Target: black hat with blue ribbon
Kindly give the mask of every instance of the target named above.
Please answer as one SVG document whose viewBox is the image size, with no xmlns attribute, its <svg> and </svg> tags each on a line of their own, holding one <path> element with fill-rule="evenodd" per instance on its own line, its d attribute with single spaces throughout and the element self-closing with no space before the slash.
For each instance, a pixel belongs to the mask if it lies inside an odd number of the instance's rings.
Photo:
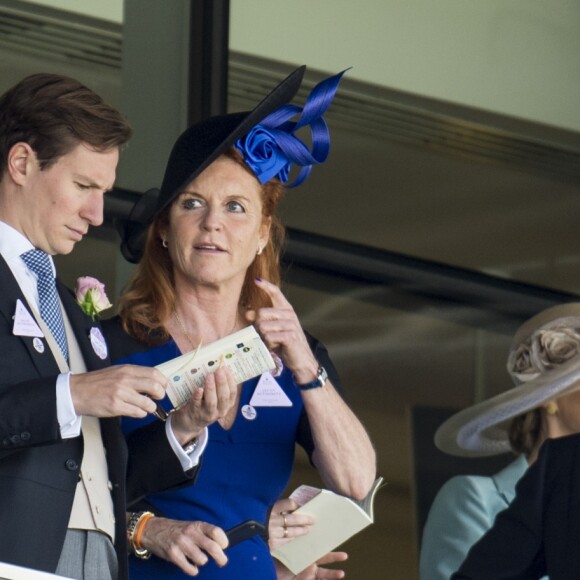
<svg viewBox="0 0 580 580">
<path fill-rule="evenodd" d="M 184 131 L 175 142 L 168 161 L 160 190 L 150 190 L 137 201 L 128 218 L 119 222 L 118 227 L 122 238 L 121 251 L 128 261 L 135 263 L 140 260 L 144 246 L 145 231 L 153 219 L 173 202 L 187 185 L 219 157 L 232 147 L 238 149 L 261 184 L 276 177 L 289 188 L 301 184 L 309 175 L 312 165 L 323 163 L 328 156 L 330 144 L 328 128 L 322 116 L 332 102 L 341 78 L 345 71 L 324 80 L 313 88 L 303 108 L 290 103 L 300 88 L 306 67 L 302 66 L 291 73 L 268 94 L 252 111 L 215 116 L 194 124 Z M 311 149 L 294 134 L 305 126 L 311 129 Z M 290 184 L 289 176 L 292 165 L 300 167 L 298 174 Z"/>
</svg>

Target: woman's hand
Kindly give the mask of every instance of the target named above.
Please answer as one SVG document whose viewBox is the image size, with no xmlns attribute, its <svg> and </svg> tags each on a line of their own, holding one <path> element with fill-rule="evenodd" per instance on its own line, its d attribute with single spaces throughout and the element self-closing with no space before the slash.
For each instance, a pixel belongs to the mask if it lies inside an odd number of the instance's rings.
<svg viewBox="0 0 580 580">
<path fill-rule="evenodd" d="M 316 378 L 318 368 L 318 364 L 308 344 L 304 331 L 292 306 L 277 286 L 267 281 L 257 279 L 255 284 L 271 298 L 272 307 L 266 308 L 261 308 L 256 311 L 247 311 L 246 317 L 255 327 L 269 349 L 277 353 L 292 373 L 296 382 L 301 384 L 310 382 Z"/>
<path fill-rule="evenodd" d="M 227 557 L 223 551 L 229 544 L 225 533 L 221 528 L 205 522 L 191 522 L 172 520 L 160 517 L 154 517 L 149 520 L 144 529 L 140 544 L 157 556 L 177 565 L 184 573 L 193 576 L 197 575 L 200 567 L 206 564 L 211 557 L 221 567 L 227 564 Z"/>
<path fill-rule="evenodd" d="M 314 518 L 309 515 L 292 513 L 298 508 L 298 504 L 293 500 L 289 498 L 276 501 L 271 511 L 268 526 L 268 544 L 271 550 L 284 544 L 294 538 L 307 534 L 310 526 L 314 523 Z"/>
<path fill-rule="evenodd" d="M 295 575 L 276 559 L 275 564 L 277 575 L 277 580 L 330 580 L 341 579 L 345 577 L 345 573 L 343 570 L 320 567 L 327 564 L 345 561 L 349 557 L 345 552 L 330 552 L 315 563 L 304 570 L 297 575 Z"/>
<path fill-rule="evenodd" d="M 311 515 L 294 513 L 299 506 L 292 498 L 286 498 L 276 502 L 271 510 L 268 525 L 269 540 L 268 544 L 271 550 L 290 541 L 294 538 L 308 534 L 310 526 L 314 524 L 314 519 Z M 315 563 L 304 570 L 300 574 L 295 575 L 276 559 L 274 560 L 276 568 L 278 580 L 310 580 L 314 579 L 331 580 L 344 578 L 345 574 L 342 570 L 324 568 L 320 567 L 325 564 L 329 564 L 346 560 L 348 556 L 343 552 L 330 552 Z"/>
<path fill-rule="evenodd" d="M 360 499 L 365 497 L 376 477 L 376 455 L 365 428 L 337 392 L 329 379 L 323 388 L 310 389 L 301 393 L 312 434 L 314 445 L 312 460 L 319 472 L 326 487 L 341 494 Z M 310 347 L 294 310 L 277 286 L 266 281 L 257 279 L 255 284 L 271 298 L 272 307 L 247 312 L 247 317 L 254 325 L 268 347 L 279 355 L 292 374 L 297 385 L 310 383 L 317 377 L 319 364 Z"/>
<path fill-rule="evenodd" d="M 225 416 L 237 400 L 237 386 L 229 368 L 223 367 L 206 376 L 204 388 L 195 390 L 191 398 L 185 406 L 172 414 L 172 428 L 176 438 L 182 445 L 192 440 L 206 427 Z"/>
</svg>

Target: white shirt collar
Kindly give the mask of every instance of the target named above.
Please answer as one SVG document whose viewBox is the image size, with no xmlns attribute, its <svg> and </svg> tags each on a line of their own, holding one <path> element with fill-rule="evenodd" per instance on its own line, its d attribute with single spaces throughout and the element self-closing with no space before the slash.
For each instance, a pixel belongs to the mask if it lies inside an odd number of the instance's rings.
<svg viewBox="0 0 580 580">
<path fill-rule="evenodd" d="M 9 264 L 18 258 L 18 261 L 24 264 L 20 257 L 24 252 L 35 249 L 35 248 L 28 238 L 11 226 L 4 222 L 0 221 L 0 253 L 7 263 Z M 56 273 L 52 256 L 49 255 L 54 275 Z"/>
</svg>

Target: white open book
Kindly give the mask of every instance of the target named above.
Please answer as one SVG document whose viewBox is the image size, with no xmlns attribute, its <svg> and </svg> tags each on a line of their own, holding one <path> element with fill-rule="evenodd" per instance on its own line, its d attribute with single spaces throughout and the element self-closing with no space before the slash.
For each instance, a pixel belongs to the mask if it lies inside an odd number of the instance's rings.
<svg viewBox="0 0 580 580">
<path fill-rule="evenodd" d="M 233 376 L 237 383 L 241 383 L 277 367 L 270 353 L 253 326 L 249 326 L 228 336 L 156 366 L 171 382 L 166 392 L 174 408 L 179 408 L 190 399 L 195 389 L 203 387 L 206 376 L 216 370 L 221 366 L 227 366 L 231 369 Z"/>
<path fill-rule="evenodd" d="M 301 506 L 293 513 L 304 513 L 314 516 L 316 520 L 308 534 L 295 538 L 272 551 L 272 555 L 296 575 L 329 552 L 335 550 L 338 546 L 357 533 L 374 522 L 373 506 L 375 494 L 383 482 L 383 477 L 378 477 L 367 495 L 362 501 L 357 501 L 325 489 L 320 489 L 304 485 L 297 488 L 290 496 Z"/>
</svg>

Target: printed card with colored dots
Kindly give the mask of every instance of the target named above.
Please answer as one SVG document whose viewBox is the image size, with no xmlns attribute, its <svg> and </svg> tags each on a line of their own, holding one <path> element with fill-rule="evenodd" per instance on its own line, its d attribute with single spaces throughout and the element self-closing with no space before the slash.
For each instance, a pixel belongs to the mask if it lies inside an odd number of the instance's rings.
<svg viewBox="0 0 580 580">
<path fill-rule="evenodd" d="M 229 367 L 237 383 L 241 383 L 264 373 L 275 369 L 276 365 L 271 354 L 253 326 L 249 326 L 237 332 L 207 345 L 200 345 L 197 349 L 156 366 L 171 381 L 167 391 L 168 398 L 176 409 L 184 405 L 191 397 L 195 389 L 204 387 L 206 376 L 224 365 Z"/>
</svg>

